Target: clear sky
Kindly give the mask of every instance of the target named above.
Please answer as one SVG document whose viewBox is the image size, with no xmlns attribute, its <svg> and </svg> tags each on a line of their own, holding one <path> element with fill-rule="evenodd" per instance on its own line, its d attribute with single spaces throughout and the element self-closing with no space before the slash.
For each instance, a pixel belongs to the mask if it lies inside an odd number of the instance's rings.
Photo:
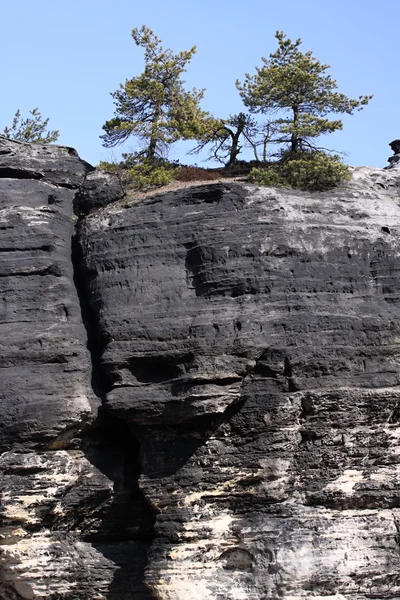
<svg viewBox="0 0 400 600">
<path fill-rule="evenodd" d="M 197 53 L 189 66 L 186 78 L 189 87 L 207 88 L 203 107 L 220 118 L 243 109 L 234 81 L 261 64 L 260 56 L 267 56 L 276 48 L 275 31 L 282 30 L 292 39 L 302 38 L 302 50 L 311 50 L 320 61 L 331 65 L 331 75 L 338 80 L 339 90 L 353 97 L 373 93 L 374 98 L 364 110 L 344 119 L 344 130 L 326 137 L 322 145 L 346 152 L 345 161 L 350 164 L 384 166 L 391 152 L 387 143 L 400 136 L 399 111 L 400 81 L 399 75 L 398 32 L 400 17 L 400 3 L 368 0 L 144 0 L 15 0 L 2 3 L 2 30 L 0 38 L 3 90 L 1 99 L 0 130 L 10 124 L 17 107 L 24 114 L 36 106 L 50 120 L 49 127 L 61 130 L 59 143 L 75 147 L 82 158 L 94 164 L 111 158 L 109 150 L 103 148 L 99 137 L 103 123 L 113 116 L 113 102 L 109 92 L 115 91 L 121 82 L 140 73 L 143 67 L 143 51 L 136 47 L 131 37 L 131 30 L 144 24 L 153 29 L 165 46 L 178 51 L 197 45 Z M 171 157 L 185 160 L 184 149 L 178 146 L 172 150 Z"/>
</svg>

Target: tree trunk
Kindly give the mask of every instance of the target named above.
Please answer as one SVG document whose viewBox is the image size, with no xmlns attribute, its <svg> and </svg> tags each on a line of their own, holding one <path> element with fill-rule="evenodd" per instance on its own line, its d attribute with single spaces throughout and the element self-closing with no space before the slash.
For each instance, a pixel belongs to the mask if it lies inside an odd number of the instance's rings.
<svg viewBox="0 0 400 600">
<path fill-rule="evenodd" d="M 239 146 L 239 139 L 243 132 L 245 123 L 240 120 L 237 126 L 236 132 L 234 132 L 230 129 L 225 127 L 229 134 L 231 138 L 232 142 L 231 144 L 229 160 L 226 166 L 229 167 L 233 165 L 236 161 L 241 149 Z"/>
<path fill-rule="evenodd" d="M 297 133 L 293 132 L 291 136 L 291 152 L 298 152 L 300 140 Z M 293 126 L 297 128 L 299 117 L 299 109 L 297 105 L 296 105 L 292 107 L 293 113 Z"/>
<path fill-rule="evenodd" d="M 263 162 L 267 162 L 267 145 L 269 140 L 266 138 L 265 137 L 263 144 L 263 155 L 262 153 L 263 158 Z"/>
<path fill-rule="evenodd" d="M 236 161 L 237 157 L 240 152 L 240 150 L 238 146 L 239 137 L 236 132 L 232 137 L 232 143 L 230 151 L 229 162 L 228 160 L 227 167 L 228 167 L 232 166 Z"/>
<path fill-rule="evenodd" d="M 155 157 L 156 153 L 157 141 L 156 137 L 152 134 L 147 152 L 147 158 L 152 162 L 154 162 Z"/>
<path fill-rule="evenodd" d="M 253 151 L 255 160 L 258 162 L 259 162 L 259 158 L 256 145 L 254 144 L 252 144 Z"/>
<path fill-rule="evenodd" d="M 151 131 L 149 141 L 149 145 L 147 151 L 147 157 L 150 162 L 154 162 L 156 157 L 156 152 L 159 141 L 159 135 L 158 128 L 159 122 L 161 115 L 161 105 L 162 104 L 158 103 L 155 108 L 154 115 L 151 127 Z"/>
</svg>

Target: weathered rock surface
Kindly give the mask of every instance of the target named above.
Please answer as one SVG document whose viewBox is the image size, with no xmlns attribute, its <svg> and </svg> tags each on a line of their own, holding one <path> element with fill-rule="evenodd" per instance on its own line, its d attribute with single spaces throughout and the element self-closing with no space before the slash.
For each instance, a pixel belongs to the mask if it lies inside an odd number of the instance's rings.
<svg viewBox="0 0 400 600">
<path fill-rule="evenodd" d="M 82 221 L 79 233 L 89 300 L 97 319 L 102 350 L 101 367 L 108 380 L 107 410 L 127 422 L 141 442 L 142 464 L 141 488 L 157 514 L 156 536 L 150 551 L 146 577 L 157 598 L 179 600 L 279 598 L 393 598 L 400 595 L 398 530 L 400 514 L 399 420 L 400 310 L 400 210 L 395 200 L 399 178 L 382 170 L 356 169 L 353 183 L 348 188 L 317 195 L 221 184 L 189 189 L 145 200 L 130 208 L 111 207 Z"/>
<path fill-rule="evenodd" d="M 35 599 L 68 600 L 110 599 L 149 598 L 143 579 L 148 540 L 152 535 L 153 518 L 138 488 L 137 445 L 120 427 L 108 421 L 106 430 L 96 415 L 102 398 L 96 395 L 85 325 L 91 329 L 84 312 L 85 299 L 79 296 L 78 277 L 71 258 L 74 251 L 72 214 L 73 201 L 78 194 L 85 196 L 85 177 L 90 168 L 70 149 L 19 144 L 0 139 L 0 488 L 0 599 L 5 600 Z"/>
<path fill-rule="evenodd" d="M 87 174 L 84 184 L 81 188 L 79 193 L 75 196 L 74 205 L 75 213 L 79 215 L 86 215 L 94 211 L 104 207 L 111 203 L 121 199 L 125 196 L 125 187 L 122 182 L 118 177 L 102 171 L 92 171 Z"/>
<path fill-rule="evenodd" d="M 0 600 L 266 600 L 399 598 L 400 594 L 400 246 L 399 170 L 356 168 L 349 186 L 318 195 L 232 184 L 216 184 L 190 188 L 122 205 L 116 181 L 96 174 L 69 149 L 14 144 L 0 138 L 0 287 L 2 300 L 0 369 L 1 506 L 0 511 Z M 74 237 L 71 217 L 73 204 L 80 220 Z"/>
<path fill-rule="evenodd" d="M 94 167 L 80 159 L 75 149 L 61 146 L 30 144 L 19 142 L 12 142 L 0 135 L 0 178 L 43 180 L 61 187 L 76 189 L 82 185 L 86 176 L 89 172 L 94 171 Z"/>
<path fill-rule="evenodd" d="M 143 572 L 147 561 L 148 537 L 152 524 L 151 518 L 145 524 L 142 517 L 147 510 L 138 491 L 133 491 L 127 486 L 123 471 L 124 462 L 117 446 L 104 437 L 103 448 L 89 451 L 88 458 L 80 451 L 62 450 L 36 454 L 4 453 L 0 460 L 0 469 L 2 485 L 1 518 L 0 599 L 8 600 L 14 592 L 17 598 L 86 599 L 103 598 L 119 600 L 130 598 L 137 600 L 151 597 L 144 584 Z M 94 465 L 99 464 L 103 473 Z"/>
<path fill-rule="evenodd" d="M 49 443 L 61 445 L 90 418 L 95 400 L 90 383 L 91 373 L 90 358 L 86 347 L 87 337 L 81 314 L 80 305 L 75 285 L 71 253 L 71 242 L 73 234 L 72 207 L 74 191 L 69 187 L 83 182 L 87 167 L 74 152 L 66 148 L 13 143 L 0 138 L 0 295 L 1 301 L 0 324 L 0 400 L 2 408 L 0 415 L 0 449 L 45 447 Z M 39 174 L 40 178 L 30 179 L 32 173 Z"/>
</svg>

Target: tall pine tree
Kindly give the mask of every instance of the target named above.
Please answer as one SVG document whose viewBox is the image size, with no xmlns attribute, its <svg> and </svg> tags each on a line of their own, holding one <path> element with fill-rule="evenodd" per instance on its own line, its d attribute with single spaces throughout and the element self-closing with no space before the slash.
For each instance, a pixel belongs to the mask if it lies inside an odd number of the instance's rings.
<svg viewBox="0 0 400 600">
<path fill-rule="evenodd" d="M 124 142 L 131 136 L 136 139 L 138 146 L 137 156 L 152 162 L 159 157 L 163 157 L 171 144 L 181 139 L 191 139 L 200 135 L 203 122 L 208 115 L 199 109 L 199 103 L 203 96 L 204 90 L 185 90 L 181 77 L 196 51 L 195 45 L 189 50 L 174 54 L 172 50 L 163 48 L 160 40 L 150 28 L 144 26 L 132 30 L 132 36 L 136 45 L 144 49 L 145 68 L 142 74 L 127 80 L 116 92 L 112 93 L 115 105 L 115 116 L 104 124 L 103 146 L 112 147 Z"/>
<path fill-rule="evenodd" d="M 273 115 L 272 123 L 278 128 L 275 141 L 285 144 L 293 152 L 315 147 L 314 140 L 324 134 L 331 133 L 342 128 L 342 120 L 327 118 L 331 114 L 352 114 L 356 110 L 361 110 L 373 96 L 361 96 L 357 99 L 352 99 L 337 91 L 338 87 L 337 83 L 327 72 L 330 66 L 322 64 L 310 51 L 300 52 L 301 38 L 293 42 L 282 32 L 277 31 L 275 36 L 278 42 L 278 49 L 267 58 L 262 58 L 264 65 L 257 69 L 254 75 L 246 74 L 244 83 L 237 80 L 236 84 L 245 105 L 254 113 L 259 112 Z"/>
</svg>

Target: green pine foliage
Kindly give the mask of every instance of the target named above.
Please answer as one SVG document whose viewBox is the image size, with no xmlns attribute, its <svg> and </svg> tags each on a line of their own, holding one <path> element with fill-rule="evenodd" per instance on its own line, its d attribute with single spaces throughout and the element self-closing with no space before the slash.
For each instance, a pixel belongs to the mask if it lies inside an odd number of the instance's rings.
<svg viewBox="0 0 400 600">
<path fill-rule="evenodd" d="M 318 138 L 341 129 L 343 125 L 340 115 L 351 114 L 366 107 L 372 95 L 351 98 L 338 91 L 338 84 L 329 73 L 330 66 L 323 64 L 309 51 L 301 51 L 301 38 L 293 41 L 282 32 L 276 32 L 277 49 L 266 58 L 262 58 L 262 67 L 256 67 L 254 75 L 246 74 L 243 82 L 237 80 L 236 85 L 248 112 L 239 112 L 226 118 L 216 118 L 199 107 L 204 94 L 204 89 L 186 89 L 183 75 L 196 52 L 196 47 L 176 53 L 162 46 L 162 42 L 151 29 L 144 25 L 131 31 L 134 42 L 144 53 L 144 68 L 142 73 L 126 80 L 112 95 L 115 106 L 114 116 L 103 125 L 103 146 L 111 148 L 131 139 L 135 142 L 134 150 L 118 163 L 100 163 L 100 168 L 116 173 L 123 184 L 135 189 L 150 189 L 163 186 L 178 178 L 183 181 L 212 180 L 224 173 L 247 175 L 252 167 L 249 180 L 263 185 L 288 186 L 299 189 L 317 191 L 329 189 L 350 178 L 350 169 L 340 161 L 339 156 L 318 146 Z M 57 141 L 60 132 L 48 128 L 49 119 L 44 119 L 38 109 L 34 108 L 25 119 L 17 109 L 11 125 L 4 128 L 2 134 L 9 139 L 26 142 L 48 144 Z M 208 158 L 223 163 L 223 171 L 181 166 L 167 161 L 168 149 L 178 140 L 196 140 L 197 146 L 189 153 L 197 153 L 207 148 L 209 152 Z M 255 160 L 252 164 L 237 159 L 245 148 L 252 150 Z"/>
<path fill-rule="evenodd" d="M 164 49 L 159 38 L 146 25 L 132 30 L 132 36 L 136 45 L 143 48 L 145 65 L 143 73 L 128 80 L 112 95 L 115 103 L 115 116 L 104 124 L 103 146 L 112 147 L 124 142 L 131 136 L 136 140 L 138 148 L 135 156 L 151 161 L 164 157 L 170 145 L 179 140 L 197 138 L 208 114 L 199 108 L 199 103 L 203 96 L 204 91 L 194 89 L 188 92 L 184 87 L 183 74 L 196 51 L 196 47 L 175 54 L 169 49 Z"/>
<path fill-rule="evenodd" d="M 29 111 L 30 117 L 23 119 L 19 110 L 17 110 L 14 116 L 12 124 L 10 127 L 6 126 L 1 134 L 8 139 L 24 142 L 43 144 L 49 144 L 58 140 L 59 136 L 59 130 L 48 130 L 49 118 L 43 120 L 43 118 L 37 107 L 31 111 Z"/>
<path fill-rule="evenodd" d="M 236 86 L 249 113 L 240 112 L 225 119 L 214 117 L 199 107 L 205 90 L 186 90 L 182 76 L 196 51 L 196 47 L 175 54 L 171 49 L 164 49 L 160 39 L 145 25 L 132 31 L 135 44 L 144 50 L 144 72 L 120 85 L 120 89 L 112 94 L 115 104 L 115 116 L 104 124 L 103 146 L 112 147 L 122 143 L 131 137 L 136 141 L 136 148 L 129 158 L 115 167 L 129 185 L 141 189 L 165 185 L 178 177 L 194 177 L 192 172 L 179 170 L 165 160 L 169 148 L 175 141 L 192 139 L 197 141 L 197 146 L 190 152 L 195 154 L 207 148 L 209 152 L 208 158 L 223 163 L 230 175 L 239 163 L 238 157 L 244 148 L 251 149 L 258 164 L 251 172 L 250 180 L 264 185 L 289 186 L 300 189 L 326 190 L 350 178 L 350 172 L 337 155 L 318 147 L 316 142 L 319 137 L 343 128 L 342 122 L 337 116 L 364 109 L 372 97 L 366 95 L 353 99 L 338 91 L 338 85 L 328 72 L 329 66 L 321 63 L 310 51 L 301 52 L 301 39 L 292 41 L 282 32 L 276 32 L 278 48 L 266 58 L 262 58 L 263 64 L 253 75 L 246 74 L 244 82 L 237 81 Z M 211 173 L 202 172 L 202 178 L 214 177 Z M 266 115 L 265 120 L 254 118 L 255 114 Z"/>
<path fill-rule="evenodd" d="M 351 177 L 351 172 L 349 168 L 341 162 L 340 157 L 336 155 L 331 155 L 321 151 L 304 151 L 290 152 L 285 153 L 281 160 L 262 168 L 253 168 L 250 173 L 249 177 L 249 181 L 261 185 L 272 187 L 291 187 L 296 189 L 312 191 L 325 191 L 333 188 L 350 179 Z"/>
<path fill-rule="evenodd" d="M 154 160 L 144 159 L 138 160 L 133 154 L 124 154 L 124 160 L 118 163 L 114 163 L 101 161 L 97 168 L 116 175 L 120 180 L 122 186 L 127 189 L 144 191 L 164 186 L 170 183 L 177 178 L 180 170 L 176 164 L 160 159 Z"/>
<path fill-rule="evenodd" d="M 126 177 L 130 188 L 136 190 L 147 190 L 165 186 L 172 182 L 177 177 L 179 169 L 168 163 L 160 160 L 156 162 L 147 159 L 134 165 L 126 171 Z"/>
<path fill-rule="evenodd" d="M 290 148 L 294 152 L 302 149 L 315 148 L 314 140 L 322 135 L 342 129 L 342 120 L 328 118 L 332 114 L 353 114 L 355 110 L 361 110 L 373 96 L 361 96 L 357 99 L 352 99 L 337 91 L 338 87 L 337 82 L 327 72 L 330 67 L 317 60 L 310 51 L 304 53 L 300 51 L 301 39 L 294 41 L 288 39 L 284 33 L 278 31 L 275 36 L 278 42 L 278 49 L 267 58 L 262 58 L 263 66 L 257 69 L 254 75 L 246 74 L 244 83 L 237 80 L 236 84 L 245 105 L 251 112 L 273 115 L 273 122 L 277 127 L 274 142 Z"/>
</svg>

